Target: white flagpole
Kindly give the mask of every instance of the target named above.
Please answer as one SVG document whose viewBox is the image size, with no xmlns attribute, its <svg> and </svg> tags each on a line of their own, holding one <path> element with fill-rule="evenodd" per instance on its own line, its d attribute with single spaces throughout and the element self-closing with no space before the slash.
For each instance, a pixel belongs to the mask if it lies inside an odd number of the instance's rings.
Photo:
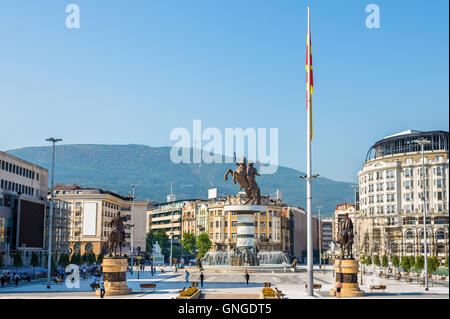
<svg viewBox="0 0 450 319">
<path fill-rule="evenodd" d="M 310 52 L 311 48 L 309 44 L 310 42 L 310 7 L 308 4 L 308 41 L 307 45 L 308 49 L 307 56 L 308 61 L 307 80 L 307 260 L 308 282 L 308 290 L 307 292 L 308 296 L 313 296 L 313 245 L 312 212 L 312 203 L 311 182 L 312 178 L 311 169 L 311 85 L 310 81 L 311 63 L 311 56 Z"/>
</svg>

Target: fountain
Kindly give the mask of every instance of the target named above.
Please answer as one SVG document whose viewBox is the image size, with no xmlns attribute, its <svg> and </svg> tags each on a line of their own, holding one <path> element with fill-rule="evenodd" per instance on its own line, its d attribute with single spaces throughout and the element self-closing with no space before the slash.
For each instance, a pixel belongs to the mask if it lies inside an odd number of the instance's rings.
<svg viewBox="0 0 450 319">
<path fill-rule="evenodd" d="M 254 245 L 254 214 L 258 212 L 266 212 L 268 207 L 260 205 L 231 205 L 223 207 L 225 212 L 230 211 L 237 215 L 237 237 L 236 248 L 232 251 L 225 251 L 207 252 L 202 259 L 202 264 L 209 266 L 239 266 L 243 267 L 254 266 L 290 266 L 289 259 L 286 253 L 279 251 L 260 251 Z"/>
</svg>

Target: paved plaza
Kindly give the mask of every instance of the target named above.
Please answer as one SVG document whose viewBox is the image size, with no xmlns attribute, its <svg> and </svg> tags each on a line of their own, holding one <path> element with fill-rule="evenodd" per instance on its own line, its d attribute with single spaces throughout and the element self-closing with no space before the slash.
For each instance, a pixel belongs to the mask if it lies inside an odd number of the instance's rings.
<svg viewBox="0 0 450 319">
<path fill-rule="evenodd" d="M 328 294 L 333 285 L 334 280 L 331 265 L 326 268 L 325 273 L 316 266 L 314 276 L 314 283 L 323 285 L 320 290 L 315 290 L 315 297 L 308 297 L 305 288 L 307 276 L 304 266 L 300 266 L 301 272 L 295 272 L 279 270 L 273 272 L 260 272 L 250 273 L 250 281 L 247 287 L 242 272 L 221 272 L 216 269 L 208 269 L 204 270 L 205 278 L 202 299 L 257 299 L 265 282 L 269 282 L 280 290 L 290 299 L 299 299 L 308 298 L 312 299 L 335 298 Z M 169 299 L 176 298 L 178 291 L 190 285 L 184 281 L 184 269 L 176 273 L 171 271 L 162 273 L 158 271 L 153 277 L 148 269 L 138 274 L 136 270 L 133 275 L 127 274 L 128 285 L 133 291 L 132 295 L 122 296 L 107 296 L 106 299 L 115 298 Z M 366 298 L 430 298 L 449 299 L 449 287 L 448 282 L 434 282 L 427 293 L 420 284 L 368 276 L 364 276 L 362 288 L 366 293 Z M 90 279 L 85 280 L 80 279 L 80 288 L 67 288 L 65 284 L 52 284 L 50 289 L 47 289 L 45 281 L 21 283 L 16 289 L 15 285 L 7 284 L 4 288 L 0 288 L 0 298 L 24 299 L 29 298 L 47 298 L 80 299 L 98 298 L 90 287 Z M 199 282 L 199 274 L 197 268 L 187 268 L 190 273 L 190 281 Z M 369 285 L 387 285 L 386 292 L 370 292 Z M 140 290 L 140 283 L 156 283 L 156 290 L 150 289 Z"/>
</svg>

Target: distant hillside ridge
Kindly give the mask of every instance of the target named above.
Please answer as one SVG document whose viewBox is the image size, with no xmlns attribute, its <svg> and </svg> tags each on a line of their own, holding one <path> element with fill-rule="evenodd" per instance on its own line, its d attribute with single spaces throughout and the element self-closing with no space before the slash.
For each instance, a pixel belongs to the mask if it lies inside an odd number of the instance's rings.
<svg viewBox="0 0 450 319">
<path fill-rule="evenodd" d="M 76 184 L 85 187 L 96 187 L 126 195 L 131 192 L 131 184 L 139 185 L 136 189 L 136 198 L 142 200 L 150 200 L 160 202 L 166 202 L 166 195 L 170 193 L 170 182 L 173 181 L 173 191 L 177 199 L 207 199 L 207 193 L 209 188 L 218 188 L 219 196 L 233 195 L 237 193 L 239 186 L 230 180 L 224 181 L 224 174 L 228 168 L 236 169 L 232 163 L 193 163 L 189 164 L 183 163 L 175 164 L 170 159 L 170 147 L 152 147 L 144 145 L 103 145 L 75 144 L 73 145 L 57 145 L 55 159 L 55 183 L 62 183 L 68 185 Z M 257 181 L 263 195 L 271 194 L 273 198 L 277 189 L 281 189 L 283 201 L 289 205 L 294 206 L 306 207 L 306 181 L 298 177 L 304 173 L 288 167 L 278 166 L 278 171 L 274 174 L 257 176 Z M 351 187 L 352 183 L 336 181 L 322 177 L 313 180 L 312 186 L 313 202 L 313 213 L 317 214 L 316 205 L 324 206 L 321 210 L 321 217 L 331 216 L 337 204 L 344 202 L 354 203 L 354 192 Z M 52 149 L 50 145 L 42 147 L 28 147 L 6 151 L 8 153 L 51 170 Z"/>
</svg>

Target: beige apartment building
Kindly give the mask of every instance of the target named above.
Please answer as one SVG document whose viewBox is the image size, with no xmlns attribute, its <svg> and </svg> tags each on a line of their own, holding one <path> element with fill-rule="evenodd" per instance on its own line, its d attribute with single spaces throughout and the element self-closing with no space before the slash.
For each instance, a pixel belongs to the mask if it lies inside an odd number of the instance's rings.
<svg viewBox="0 0 450 319">
<path fill-rule="evenodd" d="M 442 261 L 449 253 L 448 233 L 449 219 L 449 172 L 448 168 L 449 134 L 443 131 L 422 132 L 409 130 L 385 138 L 375 143 L 369 150 L 363 168 L 358 174 L 359 182 L 360 210 L 357 215 L 358 250 L 365 254 L 391 255 L 421 255 L 424 251 L 424 207 L 426 208 L 427 220 L 428 253 L 432 256 L 438 256 Z M 426 138 L 431 143 L 425 145 L 424 162 L 422 162 L 421 146 L 415 142 L 420 138 Z M 423 181 L 422 163 L 425 167 L 425 187 Z"/>
<path fill-rule="evenodd" d="M 71 228 L 69 240 L 71 250 L 74 253 L 78 252 L 82 254 L 93 252 L 97 255 L 107 251 L 107 242 L 108 236 L 111 231 L 110 223 L 119 211 L 124 220 L 126 237 L 125 242 L 122 247 L 122 252 L 130 255 L 131 249 L 131 227 L 132 197 L 127 197 L 108 191 L 97 188 L 84 188 L 76 185 L 68 186 L 59 184 L 54 187 L 54 195 L 55 199 L 61 200 L 71 203 Z M 147 201 L 134 201 L 134 253 L 136 254 L 140 251 L 145 251 L 147 218 L 146 214 L 148 203 Z"/>
</svg>

